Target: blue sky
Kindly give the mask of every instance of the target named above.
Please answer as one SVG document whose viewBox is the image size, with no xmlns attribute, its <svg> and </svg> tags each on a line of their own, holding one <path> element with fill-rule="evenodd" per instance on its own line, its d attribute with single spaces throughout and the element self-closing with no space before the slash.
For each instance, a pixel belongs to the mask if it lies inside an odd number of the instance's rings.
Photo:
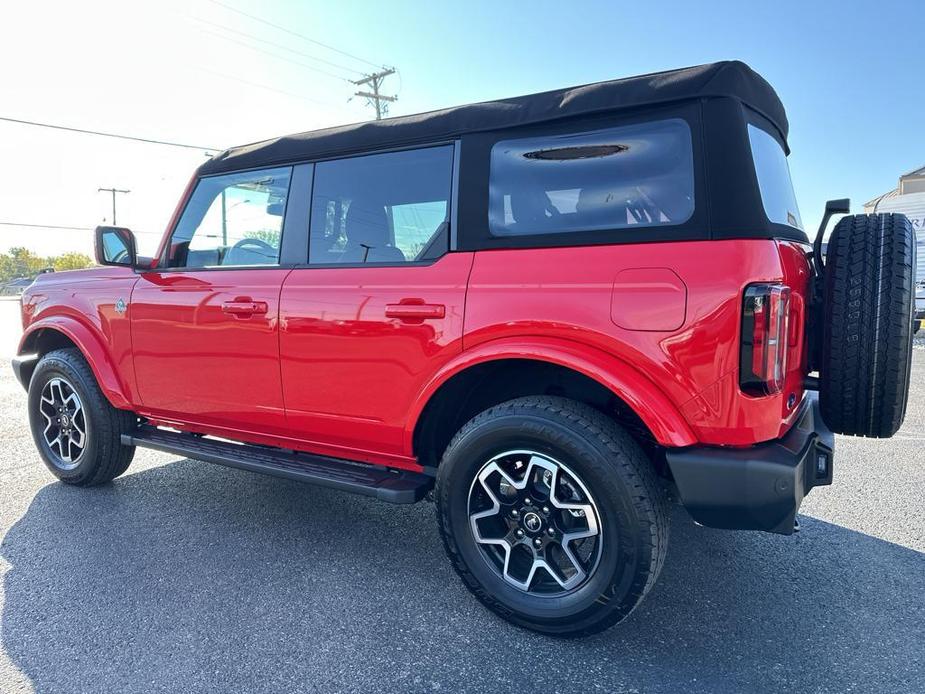
<svg viewBox="0 0 925 694">
<path fill-rule="evenodd" d="M 87 3 L 52 3 L 57 22 L 47 23 L 48 7 L 33 2 L 6 9 L 0 33 L 2 107 L 0 115 L 220 147 L 285 133 L 368 118 L 371 113 L 344 79 L 373 68 L 352 55 L 401 70 L 386 86 L 400 94 L 393 115 L 731 58 L 743 59 L 772 82 L 786 106 L 791 124 L 791 167 L 805 224 L 814 229 L 826 198 L 851 196 L 856 212 L 866 200 L 894 186 L 899 173 L 925 164 L 925 2 L 702 2 L 300 2 L 237 0 L 200 0 L 137 4 L 101 0 Z M 0 123 L 0 221 L 93 226 L 109 216 L 109 200 L 96 187 L 114 185 L 134 191 L 120 200 L 120 223 L 132 225 L 153 245 L 202 152 L 120 142 Z M 79 231 L 52 232 L 0 226 L 0 250 L 23 243 L 43 252 L 90 248 L 89 235 Z M 350 54 L 337 53 L 228 9 L 245 11 Z"/>
</svg>

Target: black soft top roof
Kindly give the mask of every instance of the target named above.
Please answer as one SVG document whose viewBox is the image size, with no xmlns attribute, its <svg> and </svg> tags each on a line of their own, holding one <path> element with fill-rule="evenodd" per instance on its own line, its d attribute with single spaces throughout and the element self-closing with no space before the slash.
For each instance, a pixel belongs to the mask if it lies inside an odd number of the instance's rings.
<svg viewBox="0 0 925 694">
<path fill-rule="evenodd" d="M 199 173 L 204 175 L 328 157 L 430 141 L 446 140 L 468 133 L 487 131 L 652 105 L 702 98 L 730 97 L 745 103 L 772 122 L 786 142 L 789 127 L 784 108 L 771 85 L 741 61 L 724 61 L 710 64 L 596 83 L 506 99 L 459 106 L 418 114 L 340 126 L 275 138 L 226 150 L 201 166 Z"/>
</svg>

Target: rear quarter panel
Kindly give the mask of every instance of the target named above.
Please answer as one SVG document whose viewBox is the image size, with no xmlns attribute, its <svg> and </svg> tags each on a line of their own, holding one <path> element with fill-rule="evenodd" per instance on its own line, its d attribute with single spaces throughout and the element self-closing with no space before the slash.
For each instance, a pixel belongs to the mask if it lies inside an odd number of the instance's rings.
<svg viewBox="0 0 925 694">
<path fill-rule="evenodd" d="M 750 283 L 787 281 L 806 282 L 799 268 L 806 265 L 799 246 L 792 244 L 779 250 L 776 241 L 758 239 L 634 244 L 608 246 L 486 251 L 476 254 L 469 285 L 463 346 L 468 350 L 493 340 L 532 336 L 561 339 L 585 344 L 610 354 L 637 371 L 654 385 L 686 420 L 700 443 L 746 445 L 778 437 L 789 427 L 802 394 L 800 364 L 793 366 L 783 394 L 757 398 L 744 395 L 738 387 L 741 292 Z M 677 276 L 686 291 L 680 292 L 671 276 Z M 647 312 L 665 317 L 647 322 Z M 800 345 L 793 348 L 798 359 L 803 359 Z M 787 404 L 791 392 L 796 400 L 792 407 Z M 625 400 L 634 399 L 631 394 L 622 394 Z"/>
</svg>

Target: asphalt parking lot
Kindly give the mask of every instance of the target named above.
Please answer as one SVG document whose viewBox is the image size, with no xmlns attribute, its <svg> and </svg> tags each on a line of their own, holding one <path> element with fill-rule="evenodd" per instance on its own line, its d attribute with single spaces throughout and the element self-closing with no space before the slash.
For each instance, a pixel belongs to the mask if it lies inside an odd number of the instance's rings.
<svg viewBox="0 0 925 694">
<path fill-rule="evenodd" d="M 696 527 L 682 509 L 675 509 L 667 561 L 658 585 L 628 621 L 597 637 L 574 641 L 554 640 L 514 628 L 485 611 L 462 587 L 444 557 L 430 503 L 404 507 L 140 450 L 127 474 L 111 485 L 82 491 L 57 483 L 41 464 L 27 429 L 24 394 L 5 364 L 0 373 L 0 692 L 302 691 L 341 692 L 759 692 L 925 692 L 925 343 L 917 342 L 910 406 L 901 434 L 889 441 L 838 439 L 834 486 L 815 490 L 803 505 L 802 532 L 792 537 L 717 531 Z M 0 300 L 0 357 L 12 356 L 19 330 L 18 303 Z"/>
</svg>

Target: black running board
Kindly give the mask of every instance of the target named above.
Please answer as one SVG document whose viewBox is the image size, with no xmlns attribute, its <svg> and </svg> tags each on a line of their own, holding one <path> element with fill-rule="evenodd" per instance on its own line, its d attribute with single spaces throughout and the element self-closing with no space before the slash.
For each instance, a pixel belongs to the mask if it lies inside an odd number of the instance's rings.
<svg viewBox="0 0 925 694">
<path fill-rule="evenodd" d="M 207 438 L 193 434 L 168 431 L 149 426 L 142 426 L 132 434 L 122 434 L 122 445 L 133 445 L 236 468 L 295 480 L 317 485 L 374 497 L 383 501 L 399 504 L 408 504 L 420 501 L 433 486 L 433 478 L 424 474 L 270 447 L 235 443 Z"/>
</svg>

